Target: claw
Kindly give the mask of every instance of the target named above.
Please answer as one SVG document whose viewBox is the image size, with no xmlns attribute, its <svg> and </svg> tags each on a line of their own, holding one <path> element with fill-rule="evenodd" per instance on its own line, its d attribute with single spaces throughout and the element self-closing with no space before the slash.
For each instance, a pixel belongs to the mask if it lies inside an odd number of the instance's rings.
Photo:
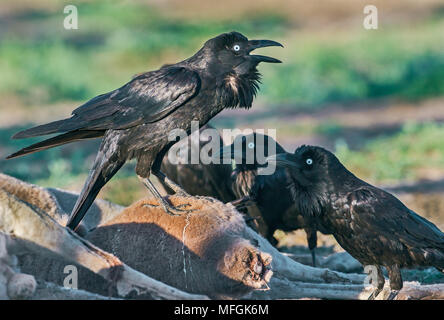
<svg viewBox="0 0 444 320">
<path fill-rule="evenodd" d="M 160 194 L 150 180 L 139 176 L 139 178 L 143 183 L 151 192 L 158 201 L 166 213 L 172 216 L 177 216 L 179 215 L 186 214 L 192 211 L 193 210 L 182 210 L 173 206 L 163 197 Z M 188 205 L 190 204 L 185 204 Z"/>
<path fill-rule="evenodd" d="M 180 207 L 191 206 L 188 204 L 183 204 L 176 207 L 175 207 L 171 205 L 164 199 L 162 199 L 162 206 L 165 212 L 170 215 L 173 216 L 178 216 L 183 214 L 187 214 L 194 210 L 184 210 L 180 209 Z"/>
<path fill-rule="evenodd" d="M 179 216 L 183 213 L 184 213 L 186 212 L 179 209 L 172 210 L 168 208 L 164 208 L 164 210 L 168 215 L 173 216 Z M 182 213 L 176 213 L 172 211 L 179 211 Z"/>
<path fill-rule="evenodd" d="M 142 206 L 147 207 L 152 207 L 150 208 L 157 207 L 162 206 L 162 207 L 166 213 L 172 216 L 176 216 L 180 215 L 173 212 L 174 211 L 180 211 L 184 213 L 187 211 L 181 210 L 179 209 L 174 207 L 161 204 L 160 205 L 154 204 L 145 204 Z"/>
</svg>

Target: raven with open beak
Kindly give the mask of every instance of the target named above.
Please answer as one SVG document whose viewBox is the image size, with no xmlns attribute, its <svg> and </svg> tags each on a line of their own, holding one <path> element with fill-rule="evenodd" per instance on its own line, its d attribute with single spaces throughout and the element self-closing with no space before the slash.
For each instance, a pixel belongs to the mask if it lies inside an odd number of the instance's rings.
<svg viewBox="0 0 444 320">
<path fill-rule="evenodd" d="M 225 108 L 250 108 L 259 87 L 260 75 L 256 68 L 260 62 L 276 63 L 281 62 L 275 58 L 249 54 L 255 49 L 271 46 L 282 46 L 279 42 L 268 40 L 249 40 L 237 31 L 222 34 L 207 41 L 200 50 L 191 57 L 176 64 L 166 65 L 159 69 L 138 75 L 120 88 L 93 98 L 73 111 L 70 118 L 56 121 L 19 132 L 13 137 L 18 139 L 60 133 L 59 135 L 24 148 L 8 157 L 12 158 L 81 140 L 96 138 L 102 138 L 101 145 L 92 168 L 78 199 L 72 211 L 68 226 L 75 230 L 102 188 L 129 159 L 137 158 L 136 172 L 147 188 L 152 192 L 166 212 L 175 215 L 186 211 L 172 206 L 158 191 L 149 179 L 150 173 L 155 175 L 165 184 L 175 191 L 185 193 L 182 189 L 165 176 L 160 170 L 161 161 L 169 149 L 176 141 L 171 141 L 169 133 L 179 130 L 191 133 L 191 121 L 198 121 L 201 127 Z"/>
</svg>

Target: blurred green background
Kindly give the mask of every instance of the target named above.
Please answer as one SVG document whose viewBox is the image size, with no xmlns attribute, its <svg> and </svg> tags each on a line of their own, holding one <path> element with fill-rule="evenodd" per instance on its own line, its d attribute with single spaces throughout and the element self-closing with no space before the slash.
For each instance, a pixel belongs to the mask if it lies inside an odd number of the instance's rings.
<svg viewBox="0 0 444 320">
<path fill-rule="evenodd" d="M 444 112 L 444 1 L 427 0 L 419 2 L 407 0 L 373 1 L 379 11 L 379 30 L 364 30 L 363 25 L 365 1 L 334 0 L 309 2 L 276 0 L 218 1 L 87 1 L 17 0 L 12 2 L 0 1 L 0 164 L 0 171 L 33 183 L 79 191 L 95 156 L 99 141 L 69 145 L 9 161 L 3 160 L 6 155 L 39 139 L 11 140 L 10 136 L 20 129 L 68 116 L 72 110 L 86 100 L 120 86 L 136 74 L 184 59 L 191 55 L 209 38 L 221 33 L 236 30 L 252 38 L 271 38 L 284 44 L 286 49 L 270 48 L 261 50 L 283 60 L 283 65 L 260 65 L 263 75 L 261 90 L 253 108 L 248 111 L 224 111 L 211 122 L 218 128 L 232 127 L 277 128 L 277 139 L 291 152 L 302 143 L 322 145 L 332 150 L 354 173 L 372 183 L 391 188 L 415 210 L 442 226 L 444 221 Z M 147 194 L 134 175 L 134 162 L 124 167 L 102 192 L 100 197 L 125 205 Z M 64 30 L 63 7 L 73 3 L 78 7 L 79 30 Z"/>
</svg>

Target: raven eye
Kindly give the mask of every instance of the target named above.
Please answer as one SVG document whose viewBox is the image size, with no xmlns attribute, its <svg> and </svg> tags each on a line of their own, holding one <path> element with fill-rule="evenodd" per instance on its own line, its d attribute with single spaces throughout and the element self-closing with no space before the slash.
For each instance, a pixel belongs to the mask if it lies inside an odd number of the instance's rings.
<svg viewBox="0 0 444 320">
<path fill-rule="evenodd" d="M 313 164 L 313 160 L 310 158 L 309 157 L 306 161 L 307 165 L 312 165 Z"/>
<path fill-rule="evenodd" d="M 252 142 L 251 141 L 248 145 L 248 148 L 252 149 L 253 147 L 254 149 L 255 144 Z"/>
<path fill-rule="evenodd" d="M 240 46 L 236 44 L 236 45 L 233 46 L 233 50 L 237 52 L 238 51 L 240 50 Z"/>
</svg>

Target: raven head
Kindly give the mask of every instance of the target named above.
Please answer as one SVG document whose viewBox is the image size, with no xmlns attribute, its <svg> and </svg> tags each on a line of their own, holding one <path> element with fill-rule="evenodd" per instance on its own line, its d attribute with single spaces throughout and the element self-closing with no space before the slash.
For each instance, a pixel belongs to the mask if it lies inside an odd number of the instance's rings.
<svg viewBox="0 0 444 320">
<path fill-rule="evenodd" d="M 251 107 L 253 99 L 259 87 L 260 77 L 257 67 L 260 62 L 280 63 L 280 60 L 267 56 L 250 54 L 253 50 L 264 47 L 275 46 L 279 46 L 284 47 L 280 43 L 270 40 L 249 40 L 244 36 L 237 32 L 231 32 L 222 34 L 207 41 L 199 52 L 187 61 L 200 70 L 204 73 L 208 75 L 209 79 L 214 79 L 217 89 L 218 102 L 225 107 L 233 108 L 237 106 L 247 108 Z"/>
<path fill-rule="evenodd" d="M 213 156 L 223 159 L 234 159 L 237 166 L 253 169 L 255 169 L 261 166 L 266 166 L 267 164 L 266 158 L 277 153 L 281 153 L 286 151 L 274 139 L 267 135 L 257 133 L 253 133 L 248 135 L 237 135 L 232 144 L 222 147 L 218 153 Z"/>
<path fill-rule="evenodd" d="M 332 153 L 320 147 L 304 145 L 298 148 L 293 154 L 289 153 L 282 153 L 266 158 L 270 162 L 275 162 L 277 168 L 282 167 L 286 168 L 290 176 L 294 183 L 290 187 L 293 199 L 299 211 L 304 217 L 319 217 L 325 212 L 325 208 L 331 196 L 342 184 L 347 183 L 349 173 Z"/>
<path fill-rule="evenodd" d="M 204 46 L 204 48 L 208 48 L 212 53 L 219 68 L 226 72 L 232 71 L 238 75 L 248 74 L 254 70 L 260 62 L 281 63 L 280 60 L 270 57 L 259 55 L 254 55 L 250 54 L 253 50 L 264 47 L 275 46 L 279 46 L 284 47 L 280 43 L 270 40 L 249 40 L 240 33 L 234 31 L 229 33 L 225 33 L 207 41 Z"/>
<path fill-rule="evenodd" d="M 288 168 L 291 175 L 299 186 L 306 189 L 308 188 L 317 189 L 325 189 L 325 185 L 331 184 L 338 176 L 347 171 L 332 152 L 320 147 L 303 145 L 296 150 L 294 154 L 288 153 L 282 153 L 275 156 L 268 157 L 267 161 L 274 161 L 279 166 Z"/>
</svg>

